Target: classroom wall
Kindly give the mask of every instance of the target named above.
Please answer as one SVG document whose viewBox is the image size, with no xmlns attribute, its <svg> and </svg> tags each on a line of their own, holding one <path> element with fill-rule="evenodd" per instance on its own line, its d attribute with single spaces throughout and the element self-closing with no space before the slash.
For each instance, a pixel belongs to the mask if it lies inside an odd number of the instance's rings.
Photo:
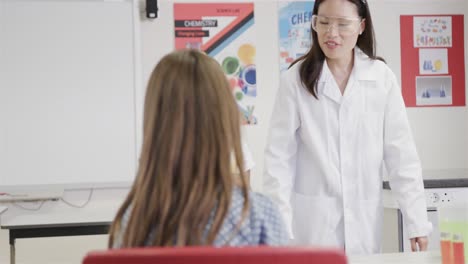
<svg viewBox="0 0 468 264">
<path fill-rule="evenodd" d="M 147 19 L 144 12 L 145 6 L 145 0 L 138 0 L 140 5 L 141 31 L 136 37 L 138 44 L 141 48 L 141 71 L 142 83 L 145 84 L 153 68 L 160 58 L 174 49 L 173 2 L 255 2 L 255 26 L 258 33 L 257 45 L 257 70 L 258 96 L 255 110 L 258 116 L 258 125 L 248 126 L 243 127 L 244 136 L 250 148 L 257 166 L 252 171 L 252 185 L 254 189 L 261 190 L 261 186 L 263 170 L 264 149 L 266 144 L 273 103 L 279 83 L 278 28 L 277 0 L 169 0 L 159 1 L 159 7 L 158 18 L 153 20 Z M 408 108 L 408 116 L 412 127 L 426 177 L 436 177 L 442 173 L 455 174 L 459 176 L 465 176 L 468 169 L 468 113 L 466 107 L 426 107 L 424 108 Z M 399 79 L 401 74 L 399 26 L 399 14 L 468 14 L 468 4 L 467 0 L 369 0 L 376 32 L 378 54 L 383 56 Z M 136 90 L 137 154 L 141 143 L 142 111 L 145 85 Z M 82 141 L 77 140 L 75 144 L 86 146 L 91 143 Z M 7 118 L 5 111 L 0 111 L 0 117 Z M 2 155 L 7 155 L 5 151 L 0 153 L 0 160 Z M 103 178 L 107 173 L 99 173 Z M 113 152 L 115 156 L 122 152 Z M 111 173 L 109 177 L 114 177 L 115 173 Z M 78 115 L 85 114 L 79 111 Z"/>
<path fill-rule="evenodd" d="M 424 169 L 437 172 L 430 175 L 436 176 L 438 173 L 462 171 L 468 170 L 468 112 L 466 107 L 446 107 L 442 108 L 409 108 L 408 114 Z M 243 128 L 244 136 L 250 147 L 257 165 L 252 173 L 252 184 L 254 189 L 260 190 L 263 168 L 263 154 L 273 102 L 279 83 L 278 43 L 276 0 L 241 1 L 227 0 L 223 2 L 255 2 L 255 18 L 257 29 L 262 35 L 257 41 L 257 49 L 258 97 L 256 110 L 258 115 L 259 124 L 255 126 L 247 126 Z M 468 1 L 462 0 L 369 0 L 374 20 L 378 46 L 378 53 L 384 57 L 399 79 L 400 78 L 399 25 L 399 14 L 408 14 L 468 14 Z M 146 83 L 152 69 L 161 57 L 172 50 L 174 46 L 173 31 L 173 0 L 159 1 L 159 17 L 154 20 L 146 19 L 144 13 L 144 1 L 140 0 L 141 18 L 141 25 L 142 73 L 143 83 Z M 36 239 L 18 240 L 17 245 L 18 263 L 52 263 L 50 253 L 47 248 L 37 251 L 37 245 L 52 245 L 58 260 L 54 263 L 79 263 L 86 250 L 105 248 L 106 238 L 91 236 L 82 238 L 83 243 L 79 246 L 73 244 L 76 238 Z M 83 209 L 72 208 L 61 202 L 46 202 L 38 213 L 44 215 L 51 213 L 74 213 L 77 209 L 91 215 L 102 205 L 116 206 L 126 194 L 127 189 L 105 190 L 96 189 L 90 203 Z M 26 212 L 21 206 L 34 210 L 41 204 L 38 203 L 21 203 L 9 206 L 9 210 L 2 216 L 2 220 Z M 79 190 L 75 191 L 67 191 L 64 198 L 78 205 L 85 203 L 90 190 Z M 7 263 L 8 255 L 8 246 L 5 231 L 0 231 L 1 238 L 0 251 L 0 263 Z M 136 93 L 140 95 L 139 101 L 143 102 L 144 87 Z M 202 1 L 187 0 L 183 2 L 216 2 L 214 1 Z M 465 41 L 465 61 L 467 61 L 467 45 Z M 465 40 L 468 35 L 466 21 L 465 23 Z M 88 249 L 80 248 L 85 243 Z M 393 243 L 390 249 L 397 250 Z M 393 222 L 385 226 L 395 226 Z M 139 113 L 141 117 L 141 108 L 138 108 Z M 57 243 L 51 244 L 52 239 Z"/>
<path fill-rule="evenodd" d="M 425 107 L 423 108 L 407 108 L 408 115 L 417 147 L 425 174 L 426 178 L 436 177 L 443 172 L 453 173 L 457 176 L 464 176 L 459 172 L 468 169 L 468 112 L 466 107 Z M 465 40 L 465 61 L 467 61 L 467 43 L 466 38 L 468 34 L 466 19 L 468 12 L 468 2 L 461 0 L 415 0 L 409 1 L 393 0 L 371 2 L 371 7 L 374 20 L 378 46 L 377 51 L 386 59 L 388 64 L 393 70 L 400 81 L 401 75 L 400 41 L 399 22 L 399 15 L 432 14 L 465 14 L 464 28 Z M 465 74 L 468 69 L 465 65 Z M 465 76 L 465 87 L 467 80 Z"/>
<path fill-rule="evenodd" d="M 261 180 L 263 168 L 263 152 L 265 147 L 269 121 L 275 96 L 279 81 L 278 40 L 276 1 L 270 1 L 195 1 L 182 1 L 185 2 L 255 2 L 255 25 L 258 31 L 263 33 L 257 40 L 257 56 L 256 60 L 258 96 L 255 109 L 259 121 L 258 125 L 243 127 L 243 133 L 255 160 L 256 165 L 252 172 L 252 186 L 256 189 L 261 189 Z M 181 1 L 159 1 L 159 17 L 155 20 L 146 20 L 142 21 L 142 28 L 141 32 L 142 42 L 143 83 L 146 83 L 153 67 L 162 56 L 174 49 L 173 6 L 173 2 L 179 2 Z"/>
<path fill-rule="evenodd" d="M 427 108 L 408 108 L 407 110 L 416 143 L 421 159 L 426 178 L 437 177 L 441 174 L 452 174 L 456 177 L 468 176 L 464 174 L 468 168 L 468 112 L 466 107 L 445 107 Z M 273 104 L 279 81 L 278 36 L 278 28 L 277 1 L 271 0 L 238 1 L 186 0 L 185 2 L 255 2 L 255 25 L 259 33 L 257 41 L 257 81 L 258 93 L 256 109 L 259 121 L 258 125 L 243 127 L 244 136 L 249 145 L 257 166 L 252 171 L 252 185 L 254 189 L 261 190 L 261 186 L 263 170 L 263 154 L 266 143 Z M 399 15 L 404 14 L 468 14 L 468 2 L 461 0 L 414 0 L 410 1 L 394 0 L 371 0 L 369 3 L 373 17 L 376 34 L 378 54 L 384 57 L 399 79 L 401 75 L 400 59 Z M 145 83 L 153 67 L 162 56 L 173 49 L 174 45 L 173 32 L 173 3 L 181 1 L 167 0 L 159 2 L 159 17 L 154 20 L 143 19 L 141 34 L 143 73 L 143 83 Z M 468 36 L 465 22 L 465 36 Z M 467 44 L 465 42 L 465 57 Z"/>
</svg>

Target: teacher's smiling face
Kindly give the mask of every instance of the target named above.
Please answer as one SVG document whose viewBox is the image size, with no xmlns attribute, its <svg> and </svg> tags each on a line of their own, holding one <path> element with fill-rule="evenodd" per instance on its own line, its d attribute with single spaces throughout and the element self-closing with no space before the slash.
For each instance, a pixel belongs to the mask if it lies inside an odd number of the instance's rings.
<svg viewBox="0 0 468 264">
<path fill-rule="evenodd" d="M 353 50 L 356 45 L 359 34 L 364 30 L 365 22 L 358 14 L 357 6 L 353 3 L 347 0 L 326 0 L 319 4 L 317 15 L 312 16 L 312 28 L 317 33 L 318 43 L 328 60 L 349 60 L 353 55 Z"/>
</svg>

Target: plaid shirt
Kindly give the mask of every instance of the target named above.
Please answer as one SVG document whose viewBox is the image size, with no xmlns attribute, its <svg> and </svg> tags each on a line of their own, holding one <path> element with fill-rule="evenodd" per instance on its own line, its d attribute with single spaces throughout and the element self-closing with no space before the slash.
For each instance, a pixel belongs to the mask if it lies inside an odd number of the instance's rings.
<svg viewBox="0 0 468 264">
<path fill-rule="evenodd" d="M 289 238 L 279 212 L 277 208 L 269 198 L 259 193 L 249 192 L 250 206 L 248 215 L 243 221 L 239 231 L 234 233 L 235 228 L 241 217 L 242 207 L 244 199 L 240 189 L 236 188 L 233 193 L 231 205 L 221 228 L 213 244 L 215 246 L 244 246 L 265 245 L 276 246 L 287 245 Z M 123 231 L 115 237 L 113 248 L 121 248 Z M 130 215 L 128 210 L 122 220 L 122 230 L 124 229 Z M 205 231 L 208 231 L 212 223 L 212 217 L 207 226 Z M 152 231 L 147 240 L 151 242 L 154 235 Z M 215 215 L 213 210 L 212 215 Z"/>
</svg>

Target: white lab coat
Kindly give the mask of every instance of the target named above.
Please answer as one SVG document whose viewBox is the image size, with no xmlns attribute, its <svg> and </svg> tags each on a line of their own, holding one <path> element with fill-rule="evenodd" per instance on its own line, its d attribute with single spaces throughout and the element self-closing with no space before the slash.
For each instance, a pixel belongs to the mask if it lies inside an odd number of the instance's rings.
<svg viewBox="0 0 468 264">
<path fill-rule="evenodd" d="M 249 171 L 253 169 L 255 166 L 255 162 L 253 158 L 252 154 L 247 144 L 242 139 L 241 144 L 243 156 L 244 168 L 245 171 Z"/>
<path fill-rule="evenodd" d="M 241 140 L 241 148 L 243 155 L 243 159 L 244 171 L 247 172 L 251 171 L 255 166 L 255 162 L 249 148 L 247 144 L 244 140 Z M 232 153 L 231 156 L 231 171 L 236 174 L 240 173 L 239 172 L 235 162 L 235 157 Z"/>
<path fill-rule="evenodd" d="M 419 158 L 412 137 L 401 92 L 393 72 L 381 61 L 371 60 L 356 47 L 354 65 L 345 92 L 342 96 L 325 61 L 318 85 L 318 101 L 301 84 L 298 71 L 299 63 L 283 73 L 272 115 L 270 132 L 265 157 L 264 191 L 277 201 L 290 232 L 293 245 L 316 245 L 344 247 L 348 254 L 376 253 L 380 251 L 383 216 L 382 193 L 382 180 L 385 163 L 391 187 L 402 211 L 409 237 L 424 236 L 431 232 L 432 226 L 428 219 Z"/>
</svg>

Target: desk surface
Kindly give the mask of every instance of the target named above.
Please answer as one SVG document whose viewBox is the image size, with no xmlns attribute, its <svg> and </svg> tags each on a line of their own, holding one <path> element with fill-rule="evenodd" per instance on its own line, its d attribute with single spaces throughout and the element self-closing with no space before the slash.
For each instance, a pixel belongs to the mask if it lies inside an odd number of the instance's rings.
<svg viewBox="0 0 468 264">
<path fill-rule="evenodd" d="M 393 253 L 379 254 L 364 256 L 348 256 L 348 264 L 372 264 L 376 263 L 383 264 L 441 264 L 441 256 L 439 251 L 430 251 L 428 252 L 415 252 Z"/>
<path fill-rule="evenodd" d="M 93 211 L 81 210 L 57 212 L 40 214 L 39 213 L 33 214 L 24 214 L 18 215 L 1 222 L 1 229 L 15 229 L 30 228 L 53 227 L 82 226 L 89 226 L 109 224 L 113 221 L 117 208 L 105 208 L 107 209 Z"/>
<path fill-rule="evenodd" d="M 77 222 L 57 223 L 51 223 L 49 222 L 41 224 L 36 223 L 32 224 L 11 223 L 6 223 L 1 225 L 1 229 L 22 229 L 39 228 L 60 227 L 64 227 L 83 226 L 110 225 L 112 221 L 108 220 L 109 221 L 98 221 L 90 222 L 82 221 L 84 222 L 75 221 Z"/>
</svg>

